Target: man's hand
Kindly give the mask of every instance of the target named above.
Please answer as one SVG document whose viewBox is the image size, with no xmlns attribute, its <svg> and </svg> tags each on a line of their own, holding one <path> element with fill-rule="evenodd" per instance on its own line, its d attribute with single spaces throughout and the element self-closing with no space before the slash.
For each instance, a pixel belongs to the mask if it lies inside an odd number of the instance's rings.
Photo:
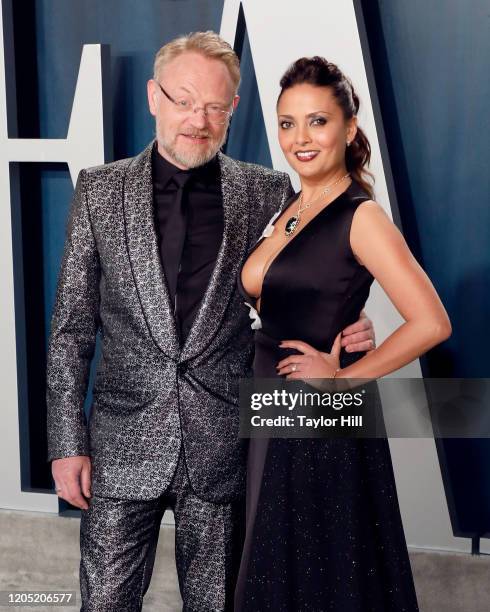
<svg viewBox="0 0 490 612">
<path fill-rule="evenodd" d="M 89 456 L 74 456 L 52 460 L 52 473 L 55 484 L 55 488 L 58 496 L 73 505 L 84 510 L 88 509 L 87 499 L 91 497 L 90 486 L 91 488 L 91 461 Z"/>
<path fill-rule="evenodd" d="M 341 344 L 347 352 L 361 352 L 373 350 L 375 347 L 375 334 L 372 322 L 362 310 L 359 320 L 355 323 L 349 326 L 342 331 L 342 337 Z"/>
</svg>

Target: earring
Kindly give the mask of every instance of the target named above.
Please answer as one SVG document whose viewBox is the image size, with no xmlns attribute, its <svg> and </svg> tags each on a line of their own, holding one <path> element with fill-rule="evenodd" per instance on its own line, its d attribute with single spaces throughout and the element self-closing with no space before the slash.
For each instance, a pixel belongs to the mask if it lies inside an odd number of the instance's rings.
<svg viewBox="0 0 490 612">
<path fill-rule="evenodd" d="M 346 142 L 346 146 L 349 147 L 351 143 L 348 139 Z"/>
</svg>

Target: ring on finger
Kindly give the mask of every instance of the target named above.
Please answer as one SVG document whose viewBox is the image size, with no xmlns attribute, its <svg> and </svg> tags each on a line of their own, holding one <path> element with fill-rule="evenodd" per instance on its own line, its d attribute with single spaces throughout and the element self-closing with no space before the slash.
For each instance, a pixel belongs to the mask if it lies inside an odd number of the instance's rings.
<svg viewBox="0 0 490 612">
<path fill-rule="evenodd" d="M 291 368 L 292 373 L 293 372 L 296 372 L 297 370 L 297 365 L 295 364 L 293 364 Z"/>
</svg>

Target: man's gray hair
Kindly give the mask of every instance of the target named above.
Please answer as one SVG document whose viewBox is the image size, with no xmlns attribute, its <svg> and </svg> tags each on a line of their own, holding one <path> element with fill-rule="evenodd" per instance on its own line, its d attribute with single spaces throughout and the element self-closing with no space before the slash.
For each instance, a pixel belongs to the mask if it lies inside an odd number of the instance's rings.
<svg viewBox="0 0 490 612">
<path fill-rule="evenodd" d="M 236 92 L 240 82 L 240 70 L 239 59 L 232 47 L 222 38 L 216 33 L 212 31 L 206 31 L 204 32 L 193 32 L 179 37 L 171 41 L 162 47 L 156 54 L 154 64 L 154 73 L 153 78 L 158 81 L 162 67 L 176 57 L 185 52 L 197 52 L 208 58 L 216 59 L 223 62 L 227 67 Z"/>
</svg>

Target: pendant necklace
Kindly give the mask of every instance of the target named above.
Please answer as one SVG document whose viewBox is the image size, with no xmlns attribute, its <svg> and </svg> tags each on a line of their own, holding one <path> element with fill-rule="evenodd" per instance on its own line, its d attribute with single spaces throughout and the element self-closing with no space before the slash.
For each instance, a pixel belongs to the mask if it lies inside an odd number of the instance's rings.
<svg viewBox="0 0 490 612">
<path fill-rule="evenodd" d="M 297 213 L 293 216 L 289 218 L 285 226 L 285 236 L 290 237 L 294 233 L 300 222 L 301 214 L 306 210 L 313 204 L 322 198 L 328 193 L 337 185 L 348 177 L 349 177 L 349 173 L 348 173 L 336 181 L 332 184 L 325 187 L 317 198 L 303 205 L 303 193 L 302 191 L 299 197 L 299 203 Z"/>
</svg>

